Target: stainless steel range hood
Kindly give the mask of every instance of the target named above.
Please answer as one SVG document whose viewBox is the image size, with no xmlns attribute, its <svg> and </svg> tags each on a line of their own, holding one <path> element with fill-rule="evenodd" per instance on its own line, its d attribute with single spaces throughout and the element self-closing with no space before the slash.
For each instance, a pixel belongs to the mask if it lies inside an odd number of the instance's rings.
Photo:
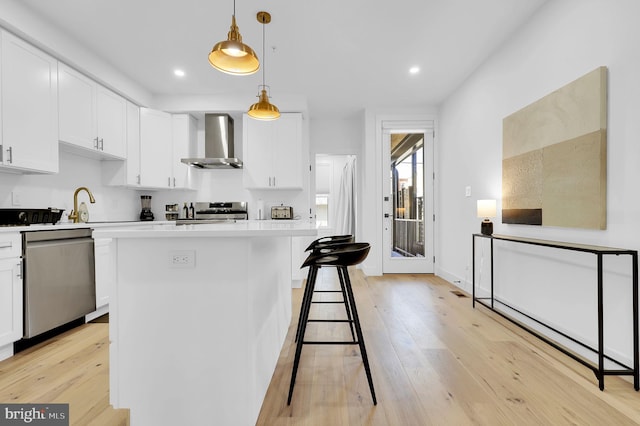
<svg viewBox="0 0 640 426">
<path fill-rule="evenodd" d="M 243 165 L 241 160 L 234 157 L 234 141 L 233 118 L 226 114 L 205 114 L 205 158 L 184 158 L 180 161 L 195 168 L 206 169 L 236 168 L 242 168 Z"/>
</svg>

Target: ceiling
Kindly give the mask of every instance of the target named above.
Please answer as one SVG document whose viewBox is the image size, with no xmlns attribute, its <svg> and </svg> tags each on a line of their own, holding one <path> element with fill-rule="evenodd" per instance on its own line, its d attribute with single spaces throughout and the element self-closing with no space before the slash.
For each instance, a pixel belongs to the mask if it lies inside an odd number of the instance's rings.
<svg viewBox="0 0 640 426">
<path fill-rule="evenodd" d="M 270 86 L 271 101 L 276 105 L 288 96 L 305 96 L 311 117 L 349 117 L 365 108 L 416 108 L 437 106 L 461 84 L 487 57 L 529 19 L 546 0 L 268 0 L 237 0 L 235 14 L 244 42 L 254 49 L 262 61 L 262 28 L 255 15 L 259 10 L 271 12 L 272 20 L 266 27 L 266 84 Z M 247 107 L 255 102 L 262 79 L 262 70 L 251 76 L 229 76 L 214 69 L 208 64 L 207 55 L 216 42 L 226 39 L 233 12 L 233 0 L 134 0 L 22 0 L 22 4 L 72 37 L 154 95 L 236 95 L 247 97 Z M 186 76 L 180 79 L 173 75 L 174 68 L 184 69 Z M 410 76 L 408 69 L 413 66 L 421 67 L 419 73 Z"/>
</svg>

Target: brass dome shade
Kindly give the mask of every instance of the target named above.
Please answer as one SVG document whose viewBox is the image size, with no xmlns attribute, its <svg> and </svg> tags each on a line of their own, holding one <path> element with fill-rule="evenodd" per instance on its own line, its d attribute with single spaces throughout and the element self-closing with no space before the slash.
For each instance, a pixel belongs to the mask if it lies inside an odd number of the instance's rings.
<svg viewBox="0 0 640 426">
<path fill-rule="evenodd" d="M 260 67 L 260 63 L 258 58 L 252 48 L 242 42 L 242 37 L 237 26 L 235 16 L 235 1 L 234 3 L 234 12 L 230 29 L 227 40 L 216 43 L 212 49 L 208 57 L 209 63 L 215 68 L 225 73 L 233 75 L 249 75 L 257 72 Z"/>
<path fill-rule="evenodd" d="M 280 117 L 280 113 L 277 107 L 269 102 L 269 97 L 267 93 L 265 82 L 265 70 L 266 66 L 264 64 L 262 68 L 263 74 L 263 79 L 262 83 L 258 102 L 250 106 L 247 114 L 252 118 L 265 121 L 275 120 Z M 266 65 L 265 57 L 265 25 L 271 22 L 271 16 L 268 12 L 260 11 L 257 15 L 257 21 L 263 24 L 263 44 L 262 48 L 263 52 L 263 61 Z"/>
<path fill-rule="evenodd" d="M 259 120 L 267 121 L 279 119 L 280 115 L 279 109 L 274 105 L 270 103 L 268 97 L 266 89 L 263 88 L 259 97 L 259 101 L 251 106 L 248 111 L 248 115 L 253 118 Z"/>
</svg>

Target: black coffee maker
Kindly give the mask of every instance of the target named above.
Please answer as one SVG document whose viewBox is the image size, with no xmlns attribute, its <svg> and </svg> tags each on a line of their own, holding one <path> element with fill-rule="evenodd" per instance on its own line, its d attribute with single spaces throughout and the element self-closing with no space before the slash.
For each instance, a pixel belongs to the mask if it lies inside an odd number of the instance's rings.
<svg viewBox="0 0 640 426">
<path fill-rule="evenodd" d="M 152 221 L 154 220 L 154 216 L 152 212 L 151 211 L 151 199 L 152 197 L 148 195 L 142 195 L 141 197 L 141 201 L 142 209 L 140 215 L 140 220 L 143 221 Z"/>
</svg>

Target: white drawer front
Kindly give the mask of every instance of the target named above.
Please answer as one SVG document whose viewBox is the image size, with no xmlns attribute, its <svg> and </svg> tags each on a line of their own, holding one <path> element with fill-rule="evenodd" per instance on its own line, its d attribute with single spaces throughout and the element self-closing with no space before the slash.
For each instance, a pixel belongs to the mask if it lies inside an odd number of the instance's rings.
<svg viewBox="0 0 640 426">
<path fill-rule="evenodd" d="M 19 257 L 21 256 L 21 233 L 0 233 L 0 259 Z"/>
</svg>

